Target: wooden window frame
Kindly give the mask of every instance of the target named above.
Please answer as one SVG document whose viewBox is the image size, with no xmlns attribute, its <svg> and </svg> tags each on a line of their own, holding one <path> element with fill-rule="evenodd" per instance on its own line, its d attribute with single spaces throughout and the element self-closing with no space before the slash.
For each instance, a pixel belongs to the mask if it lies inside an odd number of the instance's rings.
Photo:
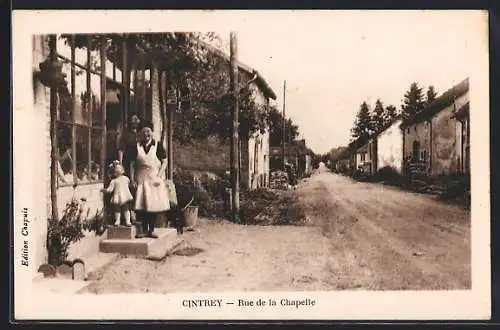
<svg viewBox="0 0 500 330">
<path fill-rule="evenodd" d="M 90 40 L 86 47 L 87 59 L 86 66 L 76 63 L 75 48 L 74 42 L 71 42 L 71 58 L 69 59 L 59 54 L 56 56 L 71 64 L 71 96 L 72 102 L 71 117 L 70 121 L 66 120 L 56 119 L 56 124 L 57 128 L 61 124 L 67 125 L 71 131 L 72 174 L 73 178 L 72 182 L 61 182 L 58 178 L 57 183 L 57 188 L 82 186 L 87 185 L 101 184 L 104 182 L 106 173 L 105 169 L 106 143 L 107 130 L 106 129 L 106 81 L 105 65 L 106 59 L 103 50 L 104 45 L 101 41 L 100 58 L 101 63 L 100 72 L 91 69 L 91 57 Z M 92 154 L 92 133 L 98 131 L 100 139 L 100 161 L 98 165 L 100 166 L 100 178 L 96 180 L 79 181 L 77 173 L 76 136 L 76 132 L 77 128 L 86 128 L 87 154 L 85 158 L 88 174 L 91 174 Z M 86 80 L 86 93 L 88 112 L 88 117 L 85 124 L 76 121 L 76 89 L 75 83 L 76 79 L 76 67 L 85 70 Z M 100 76 L 100 103 L 99 108 L 96 113 L 101 115 L 101 124 L 94 125 L 92 116 L 94 109 L 94 99 L 97 95 L 92 92 L 91 83 L 92 74 Z M 57 140 L 59 143 L 59 136 Z"/>
</svg>

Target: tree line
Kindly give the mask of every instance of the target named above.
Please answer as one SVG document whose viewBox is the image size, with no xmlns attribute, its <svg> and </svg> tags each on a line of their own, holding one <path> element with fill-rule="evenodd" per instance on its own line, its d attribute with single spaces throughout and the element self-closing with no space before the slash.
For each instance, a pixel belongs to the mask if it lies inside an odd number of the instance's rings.
<svg viewBox="0 0 500 330">
<path fill-rule="evenodd" d="M 424 109 L 436 99 L 437 93 L 432 85 L 428 87 L 427 91 L 424 96 L 423 88 L 416 82 L 410 85 L 409 89 L 404 95 L 403 102 L 398 110 L 395 106 L 391 105 L 384 106 L 382 99 L 377 99 L 373 111 L 365 100 L 361 105 L 356 115 L 353 128 L 351 130 L 351 141 L 369 137 L 371 135 L 379 132 L 396 119 L 401 118 L 407 120 Z"/>
<path fill-rule="evenodd" d="M 399 109 L 392 105 L 385 105 L 381 98 L 377 99 L 373 108 L 373 110 L 365 100 L 360 106 L 355 119 L 353 127 L 351 129 L 351 142 L 368 137 L 383 130 L 395 120 L 400 118 L 406 120 L 412 117 L 424 109 L 429 105 L 437 98 L 438 94 L 433 85 L 429 86 L 426 92 L 417 82 L 413 82 L 405 93 Z M 332 149 L 323 156 L 323 161 L 334 160 L 343 154 L 349 148 L 345 146 L 341 146 Z"/>
</svg>

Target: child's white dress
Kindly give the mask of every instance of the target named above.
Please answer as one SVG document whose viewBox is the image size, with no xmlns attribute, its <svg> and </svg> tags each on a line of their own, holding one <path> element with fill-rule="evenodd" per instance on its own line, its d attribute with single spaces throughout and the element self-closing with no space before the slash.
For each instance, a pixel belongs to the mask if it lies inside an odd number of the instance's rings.
<svg viewBox="0 0 500 330">
<path fill-rule="evenodd" d="M 133 198 L 129 188 L 130 181 L 128 177 L 124 175 L 119 176 L 119 177 L 112 179 L 106 191 L 111 194 L 112 194 L 110 202 L 116 205 L 122 205 L 131 201 Z"/>
</svg>

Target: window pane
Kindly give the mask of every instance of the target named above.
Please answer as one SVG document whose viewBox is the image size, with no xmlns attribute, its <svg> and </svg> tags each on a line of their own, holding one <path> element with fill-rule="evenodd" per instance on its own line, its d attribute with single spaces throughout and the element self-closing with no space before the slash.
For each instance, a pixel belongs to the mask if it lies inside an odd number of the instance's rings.
<svg viewBox="0 0 500 330">
<path fill-rule="evenodd" d="M 87 93 L 86 75 L 86 71 L 76 66 L 75 89 L 75 122 L 82 125 L 88 125 L 89 121 L 89 117 L 88 113 L 89 109 L 89 103 Z"/>
<path fill-rule="evenodd" d="M 59 161 L 58 168 L 58 180 L 59 184 L 73 184 L 73 176 L 72 169 L 73 165 L 72 154 L 72 141 L 71 126 L 67 124 L 59 123 L 57 126 L 58 130 L 57 134 L 58 144 Z"/>
<path fill-rule="evenodd" d="M 93 94 L 93 98 L 91 106 L 92 112 L 92 126 L 102 126 L 102 115 L 100 106 L 101 102 L 100 101 L 101 95 L 100 76 L 95 74 L 91 74 L 91 89 Z"/>
<path fill-rule="evenodd" d="M 58 114 L 57 119 L 62 121 L 71 122 L 72 120 L 73 99 L 71 95 L 71 91 L 65 90 L 61 90 L 58 94 L 59 99 Z"/>
<path fill-rule="evenodd" d="M 92 129 L 91 146 L 91 156 L 90 179 L 92 181 L 98 181 L 102 180 L 101 160 L 102 140 L 102 129 Z"/>
<path fill-rule="evenodd" d="M 77 179 L 78 183 L 84 183 L 90 181 L 89 161 L 89 135 L 90 133 L 88 128 L 84 127 L 80 127 L 76 126 L 76 169 Z"/>
</svg>

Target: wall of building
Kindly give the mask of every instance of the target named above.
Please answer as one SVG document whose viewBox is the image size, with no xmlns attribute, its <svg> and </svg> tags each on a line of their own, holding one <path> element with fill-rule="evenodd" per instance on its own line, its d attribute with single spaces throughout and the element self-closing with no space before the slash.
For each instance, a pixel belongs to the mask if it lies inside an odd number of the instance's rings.
<svg viewBox="0 0 500 330">
<path fill-rule="evenodd" d="M 47 220 L 51 215 L 50 184 L 50 155 L 51 151 L 50 128 L 50 89 L 44 86 L 41 82 L 34 78 L 31 92 L 32 108 L 27 110 L 22 117 L 18 117 L 17 121 L 29 126 L 29 146 L 25 146 L 27 154 L 31 154 L 36 158 L 33 162 L 31 168 L 26 170 L 22 176 L 32 182 L 29 192 L 32 196 L 31 201 L 31 207 L 34 225 L 32 232 L 34 236 L 33 272 L 35 272 L 40 264 L 47 262 L 46 238 L 47 232 Z M 84 212 L 88 211 L 90 217 L 103 208 L 102 195 L 99 190 L 103 187 L 102 181 L 90 184 L 80 184 L 75 188 L 70 184 L 57 188 L 58 213 L 60 217 L 66 205 L 72 198 L 85 199 L 84 206 Z M 39 70 L 39 63 L 45 60 L 49 53 L 46 36 L 37 35 L 33 37 L 32 58 L 32 68 L 34 72 Z M 86 91 L 86 75 L 84 71 L 75 77 L 75 85 L 76 95 Z M 91 75 L 91 87 L 95 96 L 100 97 L 100 83 L 99 76 Z M 62 40 L 58 40 L 58 53 L 70 58 L 71 54 L 70 49 Z M 85 50 L 75 50 L 77 62 L 84 65 L 88 56 Z M 67 75 L 68 87 L 71 90 L 71 73 L 69 64 L 64 64 L 63 69 Z M 79 246 L 88 245 L 88 242 L 80 242 L 73 245 L 70 249 L 79 250 Z M 112 77 L 111 63 L 108 60 L 107 71 L 107 76 Z M 93 58 L 98 58 L 98 54 L 93 51 Z M 28 131 L 24 126 L 23 131 Z M 16 176 L 22 174 L 16 172 Z"/>
<path fill-rule="evenodd" d="M 449 175 L 459 172 L 459 157 L 460 153 L 456 148 L 460 148 L 460 140 L 457 139 L 457 121 L 451 118 L 454 108 L 451 104 L 432 118 L 432 169 L 431 171 L 432 175 Z M 455 100 L 456 110 L 465 105 L 469 99 L 469 94 L 467 93 Z"/>
<path fill-rule="evenodd" d="M 306 175 L 311 173 L 312 171 L 312 161 L 311 156 L 306 154 L 305 157 L 305 173 Z"/>
<path fill-rule="evenodd" d="M 417 123 L 404 128 L 404 154 L 403 156 L 405 161 L 409 156 L 413 156 L 413 148 L 414 142 L 419 142 L 419 148 L 420 152 L 418 161 L 425 164 L 429 168 L 430 164 L 431 140 L 431 123 L 428 121 L 422 121 L 424 122 Z"/>
<path fill-rule="evenodd" d="M 230 171 L 230 147 L 229 143 L 223 143 L 216 137 L 210 137 L 206 140 L 186 145 L 182 145 L 175 141 L 174 142 L 174 167 L 189 170 L 201 171 L 220 172 Z"/>
<path fill-rule="evenodd" d="M 263 132 L 255 132 L 246 142 L 242 138 L 242 143 L 241 175 L 240 179 L 244 186 L 251 189 L 255 189 L 261 186 L 268 185 L 270 168 L 269 163 L 269 133 L 265 131 Z M 265 106 L 269 104 L 269 100 L 257 86 L 255 83 L 251 83 L 250 86 L 256 105 Z M 251 79 L 252 77 L 245 75 L 241 75 L 247 79 Z M 255 148 L 257 143 L 257 151 Z M 257 158 L 255 160 L 255 153 Z"/>
<path fill-rule="evenodd" d="M 50 138 L 50 90 L 43 85 L 38 79 L 33 79 L 33 104 L 33 110 L 25 119 L 21 119 L 21 123 L 25 125 L 29 125 L 30 143 L 29 150 L 23 155 L 31 155 L 37 158 L 32 160 L 32 168 L 29 173 L 23 173 L 23 179 L 27 175 L 33 175 L 33 183 L 31 188 L 32 212 L 35 225 L 31 233 L 34 237 L 35 241 L 34 257 L 33 261 L 36 268 L 41 264 L 47 262 L 46 238 L 47 232 L 47 215 L 51 213 L 50 192 L 50 147 L 51 143 Z M 45 60 L 49 53 L 48 45 L 42 36 L 33 36 L 32 61 L 33 72 L 39 70 L 39 63 Z M 23 192 L 24 195 L 29 192 Z"/>
<path fill-rule="evenodd" d="M 420 150 L 419 161 L 426 163 L 430 175 L 449 175 L 459 172 L 460 141 L 457 137 L 457 121 L 452 118 L 454 106 L 453 104 L 446 107 L 432 117 L 430 120 L 414 124 L 404 129 L 405 138 L 404 139 L 404 159 L 413 154 L 413 143 L 418 140 L 420 144 Z M 467 103 L 469 97 L 468 92 L 455 100 L 455 106 L 457 109 Z"/>
<path fill-rule="evenodd" d="M 248 173 L 244 173 L 245 177 L 249 177 L 244 179 L 248 181 L 248 187 L 254 189 L 266 185 L 268 181 L 269 175 L 269 135 L 268 131 L 263 133 L 255 133 L 248 141 L 248 150 L 244 152 L 248 152 Z"/>
<path fill-rule="evenodd" d="M 401 123 L 401 120 L 399 120 L 394 123 L 388 128 L 382 132 L 377 136 L 377 170 L 388 166 L 394 168 L 398 173 L 402 173 L 403 156 L 403 133 L 400 127 Z"/>
</svg>

